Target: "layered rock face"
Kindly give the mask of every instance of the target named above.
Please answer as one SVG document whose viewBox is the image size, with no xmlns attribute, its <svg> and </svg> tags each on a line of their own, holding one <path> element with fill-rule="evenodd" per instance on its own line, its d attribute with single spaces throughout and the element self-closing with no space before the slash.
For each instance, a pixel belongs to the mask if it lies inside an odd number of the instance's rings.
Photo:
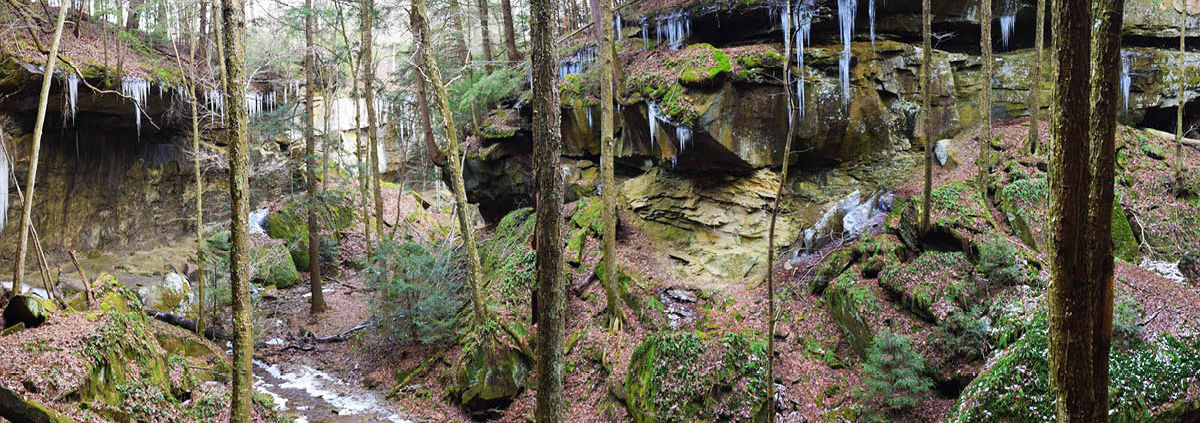
<svg viewBox="0 0 1200 423">
<path fill-rule="evenodd" d="M 618 180 L 629 179 L 621 190 L 627 206 L 647 225 L 674 228 L 656 235 L 687 247 L 690 252 L 724 249 L 726 243 L 710 234 L 755 232 L 753 225 L 730 232 L 726 222 L 698 223 L 691 217 L 698 212 L 664 214 L 644 211 L 678 209 L 678 203 L 705 204 L 706 195 L 680 188 L 722 178 L 755 182 L 779 169 L 785 144 L 792 143 L 793 193 L 804 195 L 831 175 L 845 177 L 845 167 L 859 170 L 834 190 L 819 184 L 815 188 L 824 194 L 805 198 L 811 206 L 833 202 L 855 189 L 884 189 L 896 162 L 907 163 L 912 151 L 922 149 L 918 77 L 920 70 L 920 1 L 881 1 L 872 23 L 866 0 L 859 3 L 855 20 L 839 21 L 839 2 L 821 0 L 803 12 L 812 20 L 801 67 L 794 56 L 789 71 L 783 68 L 785 50 L 780 20 L 784 3 L 731 1 L 706 3 L 682 0 L 624 9 L 618 62 L 622 70 L 616 118 Z M 1188 85 L 1183 101 L 1189 123 L 1200 121 L 1195 105 L 1200 97 L 1200 73 L 1180 74 L 1180 65 L 1200 66 L 1200 52 L 1178 53 L 1178 23 L 1184 0 L 1162 2 L 1141 0 L 1127 2 L 1125 64 L 1121 123 L 1174 128 L 1174 111 L 1181 103 L 1174 84 L 1183 77 Z M 975 3 L 934 1 L 934 30 L 939 34 L 933 57 L 932 132 L 937 139 L 950 138 L 978 124 L 984 114 L 979 108 L 980 74 L 978 14 Z M 481 140 L 467 157 L 466 176 L 469 200 L 478 203 L 486 219 L 495 221 L 512 209 L 532 205 L 529 112 L 519 101 L 492 112 L 481 131 Z M 600 116 L 596 67 L 588 67 L 590 38 L 577 35 L 560 54 L 566 64 L 562 82 L 564 152 L 569 201 L 597 193 Z M 990 114 L 996 120 L 1027 118 L 1029 91 L 1037 87 L 1048 100 L 1052 86 L 1048 70 L 1041 81 L 1033 81 L 1035 1 L 1029 0 L 994 2 L 996 63 Z M 794 203 L 786 215 L 791 230 L 780 242 L 787 245 L 819 218 L 820 213 Z M 788 94 L 782 82 L 788 76 L 802 75 L 802 93 L 792 102 L 800 114 L 793 138 L 787 139 Z M 709 269 L 698 273 L 719 278 L 743 278 L 747 272 Z M 761 212 L 759 201 L 731 208 L 733 215 Z M 843 24 L 854 24 L 849 44 L 843 44 L 838 35 Z M 840 74 L 845 50 L 849 52 L 844 87 Z M 1200 22 L 1186 28 L 1189 37 L 1200 36 Z M 655 180 L 654 195 L 645 195 L 647 184 L 643 180 Z"/>
</svg>

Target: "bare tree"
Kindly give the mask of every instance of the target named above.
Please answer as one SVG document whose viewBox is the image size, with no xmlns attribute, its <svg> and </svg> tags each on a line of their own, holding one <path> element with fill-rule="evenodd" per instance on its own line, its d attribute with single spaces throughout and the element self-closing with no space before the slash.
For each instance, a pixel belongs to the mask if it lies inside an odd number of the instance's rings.
<svg viewBox="0 0 1200 423">
<path fill-rule="evenodd" d="M 491 34 L 489 26 L 489 19 L 488 0 L 476 0 L 479 15 L 479 19 L 481 31 L 483 58 L 485 65 L 485 69 L 490 71 L 493 67 L 491 62 L 494 57 L 491 44 Z"/>
<path fill-rule="evenodd" d="M 923 234 L 929 232 L 932 201 L 932 167 L 934 143 L 932 134 L 931 85 L 931 76 L 932 72 L 931 53 L 932 48 L 931 43 L 932 32 L 931 27 L 931 9 L 930 0 L 923 0 L 922 17 L 923 26 L 922 63 L 920 79 L 922 126 L 925 152 L 923 202 L 923 207 L 920 222 L 920 229 Z"/>
<path fill-rule="evenodd" d="M 378 130 L 374 80 L 375 76 L 373 53 L 374 0 L 362 0 L 361 28 L 362 36 L 362 58 L 359 64 L 362 73 L 364 101 L 367 114 L 368 157 L 366 161 L 369 167 L 366 171 L 370 179 L 370 188 L 374 202 L 376 238 L 382 241 L 384 221 L 379 169 L 380 165 L 379 160 Z"/>
<path fill-rule="evenodd" d="M 315 60 L 315 45 L 314 41 L 315 23 L 315 12 L 313 8 L 312 0 L 305 0 L 305 43 L 306 47 L 304 64 L 305 80 L 305 159 L 307 175 L 308 207 L 308 241 L 310 284 L 310 314 L 316 314 L 326 310 L 326 305 L 323 294 L 320 252 L 320 222 L 318 216 L 318 186 L 316 176 L 316 150 L 314 128 L 315 113 L 314 108 L 314 91 L 316 83 L 314 76 Z"/>
<path fill-rule="evenodd" d="M 1184 59 L 1186 54 L 1186 41 L 1188 14 L 1187 2 L 1181 2 L 1180 15 L 1179 36 L 1180 50 L 1178 86 L 1178 97 L 1176 139 L 1175 160 L 1176 192 L 1182 192 L 1183 174 L 1183 169 L 1182 152 L 1184 133 L 1183 113 L 1185 102 L 1185 75 L 1187 61 Z"/>
<path fill-rule="evenodd" d="M 617 276 L 617 266 L 619 259 L 616 249 L 616 194 L 617 190 L 614 175 L 614 155 L 615 147 L 614 130 L 615 126 L 614 107 L 614 85 L 616 80 L 614 50 L 610 47 L 613 43 L 613 26 L 608 23 L 613 21 L 613 11 L 612 0 L 593 0 L 598 2 L 599 14 L 595 26 L 600 63 L 599 79 L 601 96 L 601 192 L 603 207 L 603 280 L 607 303 L 606 308 L 611 330 L 618 330 L 624 317 L 620 305 L 620 297 Z"/>
<path fill-rule="evenodd" d="M 501 0 L 502 20 L 503 25 L 504 41 L 509 63 L 514 65 L 520 62 L 521 56 L 518 50 L 515 37 L 514 22 L 512 10 L 511 0 Z"/>
<path fill-rule="evenodd" d="M 1046 0 L 1037 0 L 1035 46 L 1036 52 L 1032 77 L 1030 84 L 1029 115 L 1030 120 L 1029 129 L 1029 137 L 1027 141 L 1026 149 L 1030 155 L 1037 154 L 1040 135 L 1041 88 L 1043 79 L 1044 51 L 1045 16 Z"/>
<path fill-rule="evenodd" d="M 531 35 L 534 166 L 536 177 L 536 276 L 539 302 L 537 312 L 538 336 L 536 368 L 537 382 L 535 416 L 537 423 L 558 423 L 562 421 L 564 384 L 563 373 L 565 315 L 564 311 L 565 289 L 563 277 L 562 210 L 564 181 L 559 170 L 561 158 L 560 109 L 558 94 L 557 60 L 553 21 L 554 3 L 550 0 L 531 0 Z M 605 74 L 602 79 L 610 79 Z"/>
<path fill-rule="evenodd" d="M 230 277 L 232 286 L 233 320 L 233 383 L 231 389 L 232 398 L 230 420 L 235 423 L 248 423 L 251 416 L 253 333 L 251 318 L 252 308 L 249 289 L 249 227 L 248 223 L 249 199 L 247 152 L 248 148 L 247 135 L 248 119 L 244 96 L 245 88 L 244 61 L 245 41 L 244 0 L 222 0 L 223 29 L 226 83 L 227 89 L 225 99 L 230 137 L 228 150 L 230 165 L 231 217 Z"/>
<path fill-rule="evenodd" d="M 977 180 L 981 195 L 986 199 L 987 195 L 987 175 L 990 169 L 989 154 L 992 138 L 991 109 L 992 82 L 993 76 L 993 52 L 991 27 L 992 23 L 992 9 L 991 0 L 980 0 L 980 8 L 982 15 L 980 26 L 982 34 L 981 39 L 982 65 L 983 69 L 980 111 L 982 128 L 979 143 L 979 149 L 977 162 L 978 174 Z"/>
<path fill-rule="evenodd" d="M 22 213 L 19 229 L 20 234 L 17 259 L 14 271 L 14 280 L 10 296 L 20 293 L 23 281 L 25 262 L 27 254 L 29 234 L 31 230 L 31 218 L 41 142 L 44 131 L 45 116 L 48 106 L 48 98 L 54 75 L 64 22 L 68 8 L 64 2 L 60 6 L 50 49 L 47 53 L 47 57 L 39 99 L 39 105 L 35 120 L 35 125 L 30 155 L 25 194 L 23 198 Z"/>
</svg>

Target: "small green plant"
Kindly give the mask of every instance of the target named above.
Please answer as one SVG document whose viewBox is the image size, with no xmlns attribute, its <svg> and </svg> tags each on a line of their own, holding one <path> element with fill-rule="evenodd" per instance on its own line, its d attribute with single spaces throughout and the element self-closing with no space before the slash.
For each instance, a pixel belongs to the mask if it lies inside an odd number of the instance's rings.
<svg viewBox="0 0 1200 423">
<path fill-rule="evenodd" d="M 955 357 L 961 357 L 968 361 L 984 358 L 989 348 L 989 327 L 988 320 L 982 315 L 984 310 L 981 306 L 977 306 L 968 311 L 955 312 L 948 315 L 943 323 L 939 326 L 935 336 L 936 341 L 941 344 L 944 353 L 948 356 Z"/>
<path fill-rule="evenodd" d="M 872 397 L 882 399 L 887 408 L 894 410 L 909 408 L 919 403 L 923 395 L 931 388 L 932 382 L 924 374 L 926 370 L 925 358 L 915 349 L 909 336 L 885 331 L 876 337 L 869 350 L 862 372 L 866 375 L 867 393 Z"/>
<path fill-rule="evenodd" d="M 979 260 L 975 269 L 992 283 L 1008 286 L 1026 283 L 1027 277 L 1022 265 L 1023 260 L 1018 250 L 1009 243 L 1003 240 L 993 240 L 981 244 L 979 248 Z"/>
<path fill-rule="evenodd" d="M 1141 324 L 1141 320 L 1145 317 L 1145 312 L 1142 307 L 1135 299 L 1128 295 L 1122 295 L 1120 299 L 1114 304 L 1113 327 L 1113 334 L 1116 341 L 1121 343 L 1128 344 L 1134 340 L 1139 339 L 1143 331 Z"/>
<path fill-rule="evenodd" d="M 377 248 L 374 259 L 375 265 L 368 269 L 370 280 L 378 293 L 371 305 L 371 313 L 382 331 L 401 340 L 430 344 L 448 339 L 455 334 L 455 316 L 466 301 L 466 278 L 465 267 L 460 263 L 457 245 L 446 242 L 426 248 L 413 242 L 401 243 L 386 239 Z"/>
</svg>

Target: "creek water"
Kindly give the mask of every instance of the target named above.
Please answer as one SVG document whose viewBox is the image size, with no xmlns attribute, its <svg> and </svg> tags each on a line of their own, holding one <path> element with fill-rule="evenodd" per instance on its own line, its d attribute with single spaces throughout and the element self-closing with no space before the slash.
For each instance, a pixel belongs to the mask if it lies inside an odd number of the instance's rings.
<svg viewBox="0 0 1200 423">
<path fill-rule="evenodd" d="M 363 423 L 414 423 L 394 410 L 381 395 L 345 381 L 335 376 L 304 364 L 289 363 L 269 364 L 254 360 L 255 390 L 271 397 L 280 413 L 293 419 L 294 423 L 325 423 L 340 422 Z"/>
</svg>

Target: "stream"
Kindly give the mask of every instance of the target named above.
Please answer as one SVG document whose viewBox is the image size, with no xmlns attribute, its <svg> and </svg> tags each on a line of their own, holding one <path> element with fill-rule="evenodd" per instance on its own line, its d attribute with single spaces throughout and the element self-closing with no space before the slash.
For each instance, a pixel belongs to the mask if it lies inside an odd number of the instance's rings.
<svg viewBox="0 0 1200 423">
<path fill-rule="evenodd" d="M 255 390 L 271 397 L 281 415 L 291 417 L 295 423 L 351 422 L 362 423 L 413 423 L 391 409 L 379 394 L 348 383 L 334 376 L 303 364 L 288 363 L 270 364 L 254 360 Z"/>
</svg>

